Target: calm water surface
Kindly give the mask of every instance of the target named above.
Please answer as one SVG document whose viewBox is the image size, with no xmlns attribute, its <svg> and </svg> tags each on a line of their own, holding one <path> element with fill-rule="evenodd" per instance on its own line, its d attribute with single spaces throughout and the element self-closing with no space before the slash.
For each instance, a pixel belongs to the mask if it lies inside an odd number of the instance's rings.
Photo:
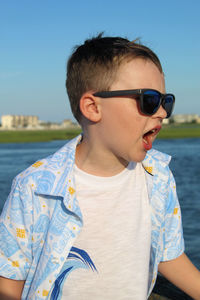
<svg viewBox="0 0 200 300">
<path fill-rule="evenodd" d="M 200 268 L 200 182 L 200 139 L 174 139 L 172 140 L 157 140 L 154 144 L 154 148 L 163 152 L 167 153 L 173 157 L 170 166 L 176 180 L 177 186 L 177 190 L 182 210 L 183 225 L 186 249 L 186 252 L 198 268 Z M 53 142 L 17 144 L 0 144 L 0 190 L 1 194 L 0 199 L 0 212 L 9 192 L 12 179 L 21 171 L 37 160 L 45 157 L 53 153 L 65 144 L 65 141 L 51 141 Z"/>
</svg>

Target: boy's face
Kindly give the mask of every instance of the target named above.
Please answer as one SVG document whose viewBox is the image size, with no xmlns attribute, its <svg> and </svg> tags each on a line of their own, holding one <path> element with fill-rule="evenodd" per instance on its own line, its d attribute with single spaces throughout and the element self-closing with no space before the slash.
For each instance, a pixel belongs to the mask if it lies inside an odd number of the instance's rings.
<svg viewBox="0 0 200 300">
<path fill-rule="evenodd" d="M 142 161 L 145 157 L 147 150 L 151 149 L 153 141 L 154 141 L 158 132 L 161 128 L 162 121 L 166 116 L 166 112 L 161 105 L 158 111 L 152 116 L 147 116 L 141 113 L 138 105 L 138 101 L 128 96 L 126 97 L 115 97 L 106 99 L 101 98 L 102 108 L 102 113 L 101 126 L 103 130 L 102 142 L 105 150 L 116 157 L 125 164 L 130 161 Z M 154 63 L 149 60 L 139 59 L 135 59 L 128 62 L 123 63 L 118 72 L 115 82 L 111 85 L 110 90 L 118 90 L 139 89 L 148 88 L 157 90 L 162 93 L 165 93 L 165 87 L 164 76 L 160 72 Z"/>
</svg>

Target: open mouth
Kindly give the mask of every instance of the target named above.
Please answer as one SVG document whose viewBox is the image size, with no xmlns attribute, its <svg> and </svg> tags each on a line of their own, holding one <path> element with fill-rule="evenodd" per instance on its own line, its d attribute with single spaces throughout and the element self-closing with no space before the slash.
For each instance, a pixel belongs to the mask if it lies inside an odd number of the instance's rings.
<svg viewBox="0 0 200 300">
<path fill-rule="evenodd" d="M 145 150 L 150 150 L 152 148 L 152 144 L 155 138 L 161 129 L 161 126 L 156 126 L 156 127 L 150 130 L 143 135 L 143 143 Z"/>
</svg>

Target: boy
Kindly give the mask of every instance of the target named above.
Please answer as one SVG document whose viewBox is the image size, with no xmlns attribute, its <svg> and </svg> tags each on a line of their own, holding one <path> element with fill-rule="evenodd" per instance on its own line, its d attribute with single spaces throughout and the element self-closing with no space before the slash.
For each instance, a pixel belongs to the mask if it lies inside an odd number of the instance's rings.
<svg viewBox="0 0 200 300">
<path fill-rule="evenodd" d="M 176 195 L 174 179 L 168 167 L 170 158 L 166 155 L 150 149 L 161 127 L 163 119 L 171 115 L 175 99 L 172 94 L 165 94 L 165 85 L 163 71 L 158 58 L 149 48 L 126 39 L 115 37 L 103 37 L 99 35 L 76 48 L 68 62 L 66 84 L 73 114 L 82 126 L 83 134 L 68 143 L 52 156 L 37 162 L 19 175 L 15 180 L 1 217 L 1 256 L 0 265 L 1 285 L 1 299 L 19 299 L 22 292 L 22 299 L 71 299 L 75 300 L 106 299 L 130 299 L 134 300 L 147 299 L 151 292 L 155 282 L 158 270 L 171 281 L 195 299 L 200 299 L 200 274 L 185 255 L 179 204 Z"/>
</svg>

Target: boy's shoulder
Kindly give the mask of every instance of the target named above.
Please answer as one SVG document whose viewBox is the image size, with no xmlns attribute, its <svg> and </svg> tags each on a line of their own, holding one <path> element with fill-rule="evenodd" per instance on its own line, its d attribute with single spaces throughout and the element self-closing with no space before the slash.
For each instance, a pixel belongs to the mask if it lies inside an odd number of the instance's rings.
<svg viewBox="0 0 200 300">
<path fill-rule="evenodd" d="M 20 185 L 27 185 L 29 182 L 33 186 L 38 187 L 36 188 L 43 191 L 46 186 L 46 188 L 54 185 L 55 181 L 59 181 L 60 177 L 68 174 L 73 167 L 75 158 L 75 149 L 77 144 L 80 140 L 82 136 L 77 136 L 77 137 L 69 141 L 61 148 L 53 154 L 45 158 L 38 160 L 26 169 L 20 173 L 16 176 L 15 181 Z"/>
</svg>

